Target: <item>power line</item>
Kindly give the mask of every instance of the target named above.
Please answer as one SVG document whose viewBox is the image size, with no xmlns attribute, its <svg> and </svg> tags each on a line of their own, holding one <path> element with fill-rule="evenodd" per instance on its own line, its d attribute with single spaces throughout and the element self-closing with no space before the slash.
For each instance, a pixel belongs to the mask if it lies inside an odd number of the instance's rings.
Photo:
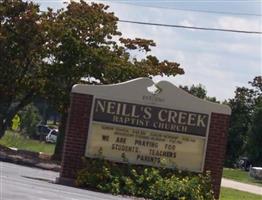
<svg viewBox="0 0 262 200">
<path fill-rule="evenodd" d="M 138 21 L 122 20 L 120 18 L 119 22 L 126 23 L 138 24 L 143 25 L 155 26 L 170 27 L 177 28 L 194 29 L 198 30 L 213 31 L 230 32 L 240 33 L 253 34 L 262 34 L 262 32 L 258 31 L 250 31 L 240 30 L 228 29 L 212 28 L 202 27 L 190 26 L 176 25 L 164 24 L 156 23 L 142 22 Z"/>
<path fill-rule="evenodd" d="M 139 7 L 156 8 L 171 10 L 185 11 L 190 12 L 196 12 L 205 13 L 220 14 L 235 15 L 250 16 L 261 17 L 262 15 L 260 14 L 249 13 L 235 12 L 226 12 L 222 11 L 206 10 L 190 9 L 183 9 L 167 7 L 155 6 L 149 5 L 151 6 L 142 5 L 138 5 L 136 4 L 123 1 L 122 2 L 118 2 L 107 0 L 101 0 L 105 2 L 110 2 L 119 4 L 123 4 L 135 6 Z"/>
</svg>

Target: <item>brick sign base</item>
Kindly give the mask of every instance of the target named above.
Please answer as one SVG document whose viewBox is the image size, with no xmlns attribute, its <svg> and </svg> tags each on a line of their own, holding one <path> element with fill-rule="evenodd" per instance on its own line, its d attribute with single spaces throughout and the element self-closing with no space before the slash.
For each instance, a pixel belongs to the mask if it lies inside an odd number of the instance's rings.
<svg viewBox="0 0 262 200">
<path fill-rule="evenodd" d="M 87 146 L 87 142 L 89 131 L 89 126 L 92 119 L 92 106 L 95 99 L 95 95 L 92 95 L 92 87 L 90 92 L 87 88 L 87 92 L 85 93 L 81 90 L 76 92 L 72 91 L 71 96 L 71 102 L 69 116 L 67 124 L 63 154 L 62 165 L 60 175 L 58 179 L 59 182 L 65 184 L 73 184 L 74 180 L 75 180 L 77 171 L 83 168 L 82 163 L 82 159 L 85 155 L 86 150 Z M 230 109 L 226 114 L 219 112 L 211 112 L 210 119 L 209 127 L 209 131 L 206 148 L 203 171 L 211 171 L 212 184 L 216 199 L 219 199 L 220 187 L 222 175 L 224 158 L 226 146 L 227 138 L 227 133 L 229 125 Z M 89 86 L 82 86 L 87 87 Z"/>
</svg>

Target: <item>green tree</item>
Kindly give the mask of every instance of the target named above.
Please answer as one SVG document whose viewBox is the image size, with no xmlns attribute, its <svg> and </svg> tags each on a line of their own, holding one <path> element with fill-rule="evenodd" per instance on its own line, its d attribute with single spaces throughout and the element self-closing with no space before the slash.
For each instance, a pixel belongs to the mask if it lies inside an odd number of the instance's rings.
<svg viewBox="0 0 262 200">
<path fill-rule="evenodd" d="M 262 142 L 262 104 L 260 105 L 258 105 L 255 109 L 250 128 L 248 132 L 247 151 L 248 156 L 251 161 L 252 164 L 256 166 L 261 166 L 262 164 L 262 150 L 261 146 Z"/>
<path fill-rule="evenodd" d="M 256 106 L 258 105 L 260 106 L 262 102 L 262 76 L 258 76 L 254 78 L 252 82 L 249 82 L 253 88 L 251 91 L 252 93 L 254 98 L 253 99 L 254 102 L 252 103 Z"/>
<path fill-rule="evenodd" d="M 89 4 L 83 1 L 79 2 L 70 2 L 67 6 L 67 8 L 56 11 L 49 9 L 45 16 L 44 23 L 45 21 L 48 41 L 48 65 L 45 69 L 45 76 L 49 76 L 44 88 L 46 98 L 54 105 L 61 114 L 61 118 L 59 130 L 59 136 L 56 147 L 55 153 L 55 157 L 59 159 L 61 155 L 70 98 L 69 97 L 71 89 L 74 84 L 82 82 L 83 77 L 91 77 L 99 80 L 101 84 L 117 83 L 139 77 L 147 77 L 153 75 L 170 75 L 183 74 L 184 72 L 176 62 L 160 61 L 154 56 L 148 55 L 144 58 L 140 60 L 130 57 L 130 50 L 140 51 L 141 54 L 149 52 L 151 47 L 156 46 L 152 40 L 123 38 L 117 28 L 118 19 L 114 14 L 108 11 L 108 6 L 101 4 Z"/>
<path fill-rule="evenodd" d="M 41 17 L 38 6 L 32 2 L 24 2 L 21 0 L 0 0 L 0 24 L 1 22 L 0 31 L 0 138 L 4 135 L 6 128 L 11 125 L 11 121 L 17 112 L 30 103 L 41 87 L 43 78 L 41 75 L 42 67 L 44 63 L 43 59 L 44 55 L 43 47 L 45 43 L 45 33 L 42 28 Z"/>
<path fill-rule="evenodd" d="M 229 100 L 228 104 L 231 108 L 232 111 L 230 121 L 230 126 L 228 134 L 227 150 L 226 157 L 226 163 L 225 161 L 226 166 L 233 166 L 233 165 L 239 157 L 239 156 L 244 154 L 244 146 L 246 142 L 247 137 L 247 133 L 251 119 L 251 116 L 252 104 L 248 103 L 249 102 L 251 97 L 249 91 L 249 89 L 245 88 L 237 88 L 235 92 L 235 96 L 234 98 Z"/>
<path fill-rule="evenodd" d="M 220 102 L 216 100 L 216 97 L 211 97 L 207 96 L 207 91 L 204 85 L 200 84 L 196 85 L 193 84 L 190 88 L 187 86 L 180 86 L 180 88 L 193 95 L 199 98 L 204 99 L 208 101 L 215 102 L 215 103 L 219 103 Z"/>
<path fill-rule="evenodd" d="M 206 98 L 207 96 L 206 97 L 207 92 L 204 86 L 200 84 L 198 85 L 192 85 L 190 88 L 189 92 L 195 96 L 202 99 Z"/>
<path fill-rule="evenodd" d="M 248 130 L 252 128 L 252 120 L 254 113 L 255 108 L 259 105 L 261 105 L 262 100 L 261 96 L 262 92 L 261 87 L 261 76 L 259 76 L 254 78 L 253 82 L 249 82 L 253 88 L 238 87 L 235 92 L 235 97 L 227 102 L 229 106 L 230 106 L 232 110 L 230 126 L 229 130 L 227 147 L 226 158 L 225 164 L 228 166 L 232 166 L 236 161 L 239 157 L 247 154 L 247 146 L 253 147 L 248 144 Z"/>
<path fill-rule="evenodd" d="M 262 165 L 262 150 L 261 146 L 262 142 L 262 76 L 258 76 L 254 78 L 254 80 L 249 83 L 253 86 L 254 90 L 253 92 L 255 97 L 254 100 L 254 111 L 252 114 L 252 119 L 250 127 L 249 127 L 247 143 L 247 154 L 251 161 L 253 165 L 260 166 Z"/>
</svg>

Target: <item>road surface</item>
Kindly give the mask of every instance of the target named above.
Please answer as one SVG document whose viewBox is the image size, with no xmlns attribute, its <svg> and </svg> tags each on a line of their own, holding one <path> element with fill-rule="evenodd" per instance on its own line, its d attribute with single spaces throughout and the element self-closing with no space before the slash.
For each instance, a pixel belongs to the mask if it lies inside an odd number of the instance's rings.
<svg viewBox="0 0 262 200">
<path fill-rule="evenodd" d="M 126 198 L 120 197 L 110 195 L 71 187 L 55 184 L 54 183 L 57 176 L 58 178 L 58 173 L 56 172 L 22 166 L 3 162 L 0 162 L 0 200 L 129 200 Z"/>
<path fill-rule="evenodd" d="M 71 187 L 55 184 L 54 185 L 55 179 L 60 175 L 56 172 L 22 166 L 3 162 L 0 162 L 0 200 L 130 200 L 134 198 L 127 198 L 114 196 L 107 194 L 100 193 Z M 261 195 L 261 187 L 241 183 L 234 181 L 223 179 L 222 184 L 223 187 L 228 187 L 249 192 L 259 194 Z"/>
</svg>

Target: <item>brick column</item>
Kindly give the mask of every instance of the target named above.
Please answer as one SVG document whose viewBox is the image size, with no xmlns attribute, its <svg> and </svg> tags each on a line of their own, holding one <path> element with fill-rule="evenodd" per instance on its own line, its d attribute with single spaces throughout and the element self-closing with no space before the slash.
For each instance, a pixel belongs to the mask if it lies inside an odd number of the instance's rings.
<svg viewBox="0 0 262 200">
<path fill-rule="evenodd" d="M 205 162 L 205 171 L 211 171 L 211 175 L 214 193 L 215 193 L 215 199 L 219 199 L 221 181 L 223 169 L 224 159 L 226 149 L 227 139 L 227 135 L 229 124 L 229 120 L 230 116 L 228 115 L 220 114 L 216 113 L 212 113 L 211 115 L 211 119 L 209 133 L 208 141 L 207 146 Z"/>
<path fill-rule="evenodd" d="M 61 168 L 60 177 L 58 182 L 66 184 L 72 184 L 76 177 L 76 173 L 80 168 L 81 170 L 82 160 L 83 155 L 84 157 L 86 146 L 88 133 L 90 117 L 92 107 L 93 97 L 92 95 L 81 94 L 75 93 L 71 93 L 71 102 L 70 106 L 68 119 L 67 124 L 65 138 Z"/>
</svg>

